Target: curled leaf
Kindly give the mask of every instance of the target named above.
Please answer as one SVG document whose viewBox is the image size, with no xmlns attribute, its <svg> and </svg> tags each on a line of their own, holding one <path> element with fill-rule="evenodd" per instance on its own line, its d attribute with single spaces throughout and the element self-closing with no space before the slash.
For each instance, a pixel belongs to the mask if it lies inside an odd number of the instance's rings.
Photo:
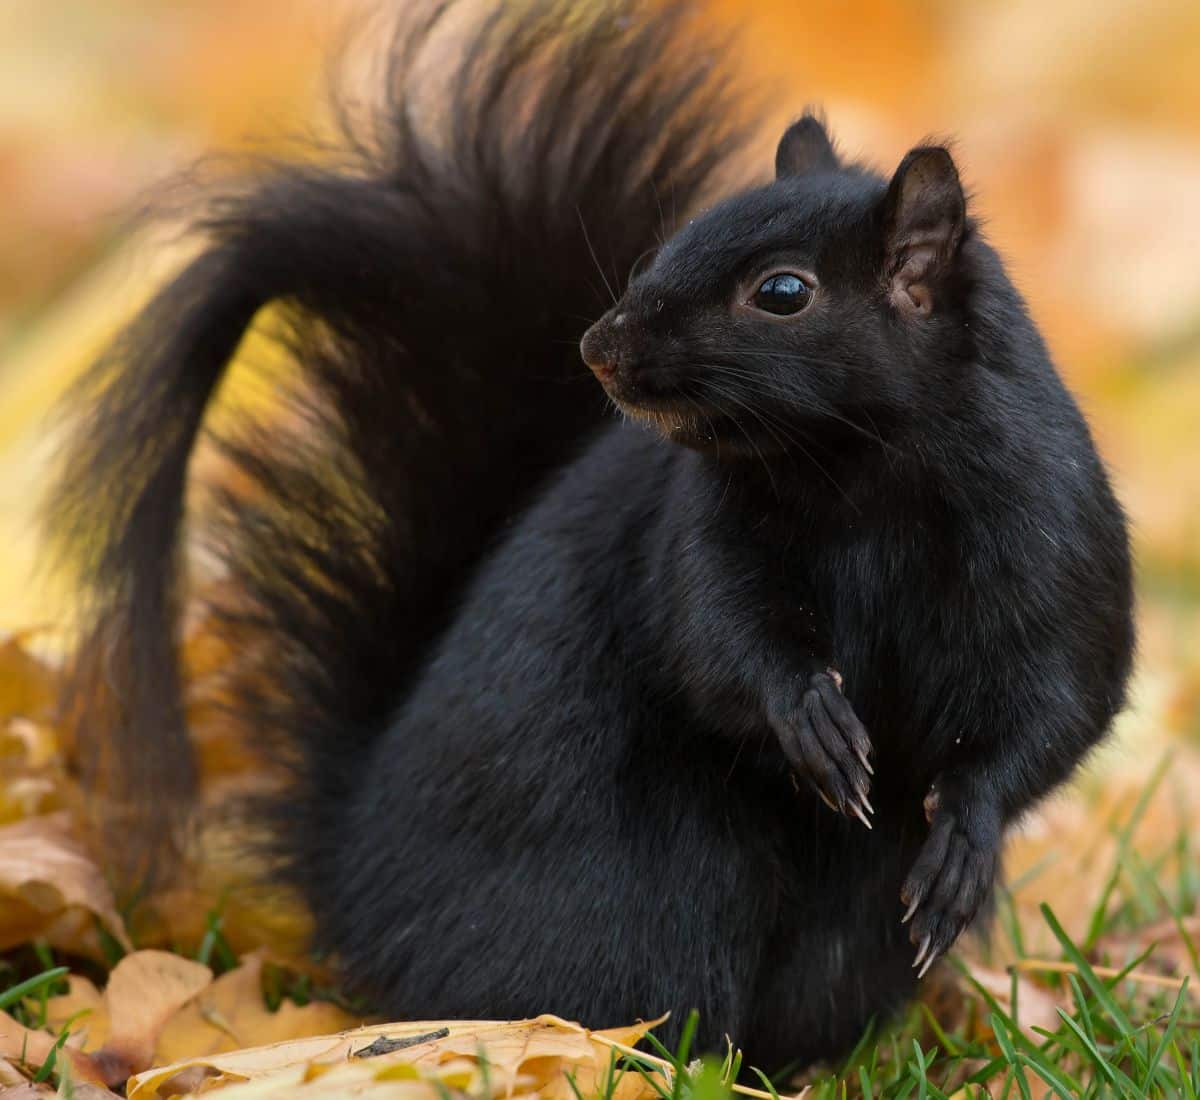
<svg viewBox="0 0 1200 1100">
<path fill-rule="evenodd" d="M 486 1077 L 493 1095 L 569 1097 L 572 1093 L 568 1073 L 586 1096 L 607 1071 L 615 1044 L 631 1046 L 652 1024 L 595 1033 L 552 1016 L 513 1022 L 461 1021 L 410 1022 L 376 1025 L 339 1033 L 186 1060 L 142 1073 L 128 1083 L 128 1100 L 145 1100 L 178 1092 L 182 1086 L 207 1089 L 239 1084 L 229 1099 L 257 1097 L 411 1096 L 430 1097 L 430 1081 L 472 1093 L 482 1093 L 481 1057 L 487 1060 Z M 642 1100 L 655 1094 L 640 1075 L 630 1074 L 622 1081 L 621 1100 Z M 356 1052 L 379 1045 L 394 1047 L 390 1052 L 367 1058 L 352 1057 Z M 416 1044 L 395 1045 L 413 1037 Z"/>
<path fill-rule="evenodd" d="M 126 948 L 130 947 L 122 919 L 116 910 L 112 893 L 100 869 L 73 836 L 66 813 L 55 813 L 0 826 L 0 951 L 48 933 L 60 916 L 80 911 L 97 916 L 108 932 Z M 68 945 L 91 955 L 97 950 L 94 944 Z"/>
</svg>

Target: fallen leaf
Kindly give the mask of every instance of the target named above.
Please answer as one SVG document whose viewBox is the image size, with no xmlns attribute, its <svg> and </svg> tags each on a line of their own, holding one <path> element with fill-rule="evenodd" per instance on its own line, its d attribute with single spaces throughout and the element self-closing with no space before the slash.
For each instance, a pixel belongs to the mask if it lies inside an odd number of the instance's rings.
<svg viewBox="0 0 1200 1100">
<path fill-rule="evenodd" d="M 102 1068 L 106 1083 L 116 1085 L 152 1065 L 156 1042 L 170 1018 L 212 982 L 212 973 L 209 968 L 191 960 L 164 951 L 144 950 L 124 957 L 112 971 L 103 996 L 109 1022 L 108 1039 L 93 1057 Z"/>
<path fill-rule="evenodd" d="M 303 1006 L 285 1000 L 275 1012 L 269 1011 L 263 997 L 264 952 L 256 952 L 243 957 L 237 968 L 221 976 L 167 1022 L 157 1042 L 154 1060 L 157 1065 L 288 1040 L 325 1035 L 352 1027 L 361 1021 L 332 1004 L 317 1001 Z"/>
<path fill-rule="evenodd" d="M 60 936 L 50 937 L 47 933 L 57 917 L 75 911 L 95 915 L 114 938 L 129 950 L 130 944 L 104 875 L 72 835 L 68 814 L 60 812 L 0 826 L 0 951 L 43 935 L 60 947 L 69 946 L 84 953 L 96 955 L 99 945 L 83 935 L 79 944 L 64 944 Z"/>
<path fill-rule="evenodd" d="M 19 1084 L 0 1089 L 0 1096 L 7 1100 L 43 1100 L 43 1098 L 54 1096 L 54 1090 L 44 1084 L 37 1084 L 26 1080 Z"/>
<path fill-rule="evenodd" d="M 57 733 L 51 722 L 57 690 L 57 672 L 27 652 L 22 634 L 0 643 L 0 825 L 62 809 L 65 799 L 66 781 Z"/>
<path fill-rule="evenodd" d="M 7 763 L 16 763 L 32 769 L 39 769 L 47 766 L 57 757 L 59 749 L 57 736 L 52 726 L 19 715 L 10 718 L 0 730 L 0 757 Z"/>
<path fill-rule="evenodd" d="M 6 1013 L 0 1010 L 0 1057 L 14 1063 L 35 1068 L 40 1067 L 50 1055 L 56 1044 L 56 1037 L 47 1031 L 26 1028 Z M 63 1060 L 69 1067 L 72 1079 L 82 1083 L 105 1084 L 101 1070 L 87 1053 L 64 1046 L 58 1051 L 57 1058 Z"/>
<path fill-rule="evenodd" d="M 120 1100 L 119 1096 L 106 1087 L 92 1083 L 72 1080 L 70 1093 L 61 1093 L 45 1083 L 34 1083 L 23 1078 L 19 1085 L 0 1088 L 0 1096 L 5 1100 L 42 1100 L 42 1098 L 69 1095 L 72 1100 Z"/>
<path fill-rule="evenodd" d="M 52 716 L 59 687 L 60 673 L 49 664 L 28 652 L 27 643 L 34 631 L 24 631 L 11 635 L 0 642 L 0 717 L 23 717 L 47 722 Z"/>
<path fill-rule="evenodd" d="M 128 1100 L 145 1100 L 175 1092 L 183 1072 L 205 1090 L 249 1081 L 256 1088 L 241 1091 L 243 1096 L 290 1096 L 301 1090 L 314 1097 L 351 1095 L 368 1090 L 379 1096 L 430 1095 L 426 1081 L 435 1078 L 448 1087 L 464 1089 L 479 1077 L 478 1058 L 486 1055 L 492 1091 L 497 1095 L 527 1095 L 540 1089 L 543 1095 L 566 1096 L 571 1092 L 564 1073 L 574 1073 L 580 1090 L 586 1092 L 609 1065 L 614 1044 L 632 1046 L 653 1023 L 595 1033 L 551 1015 L 515 1022 L 461 1021 L 410 1022 L 374 1025 L 339 1034 L 296 1040 L 182 1061 L 142 1073 L 127 1083 Z M 373 1057 L 354 1057 L 382 1039 L 416 1039 L 416 1043 Z M 622 1093 L 622 1100 L 651 1094 L 650 1086 L 638 1075 L 627 1075 L 634 1084 Z"/>
<path fill-rule="evenodd" d="M 11 1062 L 4 1058 L 0 1058 L 0 1088 L 10 1088 L 25 1083 L 26 1077 Z"/>
<path fill-rule="evenodd" d="M 475 1067 L 450 1064 L 424 1076 L 413 1070 L 408 1076 L 373 1073 L 361 1065 L 346 1064 L 318 1073 L 307 1073 L 299 1068 L 242 1084 L 224 1087 L 215 1078 L 207 1088 L 219 1088 L 222 1100 L 287 1100 L 294 1096 L 309 1100 L 339 1100 L 343 1098 L 366 1096 L 373 1100 L 438 1100 L 438 1096 L 478 1097 L 482 1100 L 483 1082 Z M 530 1095 L 525 1089 L 517 1089 L 507 1095 L 514 1097 Z"/>
<path fill-rule="evenodd" d="M 99 1049 L 107 1039 L 110 1025 L 107 1006 L 101 993 L 89 979 L 72 973 L 67 979 L 68 992 L 48 998 L 46 1004 L 46 1027 L 57 1035 L 65 1027 L 70 1027 L 71 1036 L 67 1043 L 86 1052 L 92 1052 Z"/>
<path fill-rule="evenodd" d="M 1010 973 L 972 966 L 969 974 L 987 993 L 991 995 L 1008 1014 L 1014 1016 L 1022 1033 L 1034 1043 L 1041 1043 L 1043 1037 L 1032 1029 L 1040 1027 L 1050 1031 L 1058 1030 L 1059 1022 L 1058 1009 L 1061 1003 L 1052 993 L 1022 974 L 1016 974 L 1017 997 L 1015 1007 L 1013 1003 L 1013 977 Z"/>
<path fill-rule="evenodd" d="M 1095 954 L 1102 959 L 1111 959 L 1115 964 L 1122 965 L 1139 956 L 1153 947 L 1153 952 L 1138 969 L 1173 976 L 1191 975 L 1193 983 L 1200 979 L 1193 962 L 1192 950 L 1200 950 L 1200 916 L 1185 916 L 1178 919 L 1167 918 L 1131 931 L 1122 931 L 1102 937 L 1097 944 Z"/>
<path fill-rule="evenodd" d="M 58 788 L 53 779 L 45 776 L 34 776 L 15 774 L 0 784 L 0 824 L 12 823 L 31 817 L 53 813 L 62 807 Z"/>
</svg>

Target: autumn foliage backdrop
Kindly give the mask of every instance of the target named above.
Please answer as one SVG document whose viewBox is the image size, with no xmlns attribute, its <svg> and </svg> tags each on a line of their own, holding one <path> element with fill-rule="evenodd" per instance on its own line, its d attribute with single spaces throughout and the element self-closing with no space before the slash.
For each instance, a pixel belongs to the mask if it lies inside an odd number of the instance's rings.
<svg viewBox="0 0 1200 1100">
<path fill-rule="evenodd" d="M 1169 752 L 1171 764 L 1138 829 L 1137 845 L 1148 854 L 1193 828 L 1200 808 L 1200 9 L 1194 0 L 921 0 L 821 2 L 708 0 L 711 21 L 739 30 L 739 64 L 770 92 L 758 156 L 764 170 L 779 126 L 808 103 L 822 104 L 843 149 L 889 169 L 908 146 L 930 133 L 951 138 L 974 199 L 1049 339 L 1061 369 L 1081 398 L 1132 519 L 1138 560 L 1141 648 L 1133 705 L 1120 724 L 1119 739 L 1090 766 L 1071 797 L 1059 798 L 1028 825 L 1009 858 L 1018 909 L 1049 899 L 1074 933 L 1101 896 L 1117 839 L 1104 824 L 1126 813 Z M 53 0 L 6 0 L 0 7 L 0 635 L 63 622 L 70 603 L 40 572 L 34 513 L 55 436 L 46 419 L 53 400 L 181 254 L 178 243 L 132 233 L 128 216 L 158 179 L 212 150 L 275 149 L 298 133 L 320 131 L 324 60 L 353 8 L 326 0 Z M 43 686 L 9 647 L 0 668 L 0 826 L 59 809 L 65 802 L 53 775 L 54 739 L 9 719 L 42 714 Z M 269 933 L 272 918 L 259 914 L 229 927 L 235 949 L 251 948 Z M 203 934 L 203 907 L 196 928 L 175 927 L 175 935 Z M 53 630 L 29 645 L 54 648 Z"/>
</svg>

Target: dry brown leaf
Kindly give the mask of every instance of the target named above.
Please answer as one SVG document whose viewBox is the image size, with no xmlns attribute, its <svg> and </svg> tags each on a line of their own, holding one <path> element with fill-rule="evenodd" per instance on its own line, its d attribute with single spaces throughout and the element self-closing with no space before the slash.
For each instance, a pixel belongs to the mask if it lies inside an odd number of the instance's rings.
<svg viewBox="0 0 1200 1100">
<path fill-rule="evenodd" d="M 59 1092 L 45 1083 L 36 1083 L 23 1079 L 21 1083 L 13 1086 L 0 1087 L 0 1097 L 4 1100 L 44 1100 L 42 1098 L 60 1096 Z M 69 1096 L 74 1100 L 119 1100 L 118 1094 L 98 1084 L 73 1081 Z"/>
<path fill-rule="evenodd" d="M 26 1078 L 11 1062 L 4 1058 L 0 1058 L 0 1088 L 7 1088 L 25 1083 Z"/>
<path fill-rule="evenodd" d="M 1023 1034 L 1035 1043 L 1041 1043 L 1042 1037 L 1032 1029 L 1039 1027 L 1054 1032 L 1059 1025 L 1058 1009 L 1061 1003 L 1050 991 L 1021 974 L 1016 975 L 1017 993 L 1015 1012 L 1013 1002 L 1012 976 L 1008 973 L 972 965 L 970 971 L 971 977 L 999 1003 L 1006 1013 L 1014 1016 Z"/>
<path fill-rule="evenodd" d="M 226 1088 L 219 1086 L 223 1100 L 283 1100 L 295 1096 L 308 1100 L 338 1100 L 342 1098 L 368 1096 L 372 1100 L 434 1100 L 445 1090 L 454 1090 L 454 1094 L 464 1097 L 477 1096 L 482 1092 L 482 1081 L 474 1064 L 450 1063 L 424 1075 L 409 1067 L 399 1066 L 392 1070 L 374 1071 L 367 1065 L 349 1063 L 316 1073 L 306 1073 L 299 1069 Z M 520 1097 L 530 1095 L 526 1088 L 518 1087 L 509 1096 Z M 435 1080 L 441 1084 L 441 1091 L 433 1085 Z"/>
<path fill-rule="evenodd" d="M 44 1100 L 45 1097 L 54 1097 L 54 1090 L 43 1083 L 36 1084 L 25 1079 L 19 1084 L 0 1088 L 0 1096 L 5 1100 Z"/>
<path fill-rule="evenodd" d="M 151 1065 L 158 1038 L 170 1018 L 212 982 L 212 973 L 209 968 L 191 960 L 164 951 L 144 950 L 124 957 L 112 971 L 104 995 L 109 1024 L 108 1039 L 93 1057 L 103 1070 L 106 1083 L 116 1085 Z"/>
<path fill-rule="evenodd" d="M 27 643 L 34 631 L 25 631 L 9 636 L 0 642 L 0 717 L 23 717 L 40 721 L 49 721 L 52 716 L 60 680 L 59 671 L 28 652 Z"/>
<path fill-rule="evenodd" d="M 67 993 L 48 998 L 46 1005 L 46 1028 L 56 1034 L 69 1025 L 71 1030 L 70 1045 L 86 1052 L 94 1052 L 104 1045 L 109 1033 L 109 1016 L 107 1006 L 102 995 L 93 983 L 83 976 L 72 974 L 67 977 L 68 985 Z"/>
<path fill-rule="evenodd" d="M 12 769 L 12 774 L 6 776 L 4 782 L 0 783 L 0 824 L 7 824 L 55 812 L 61 808 L 62 802 L 58 786 L 51 777 L 21 774 L 17 769 Z"/>
<path fill-rule="evenodd" d="M 301 1090 L 314 1096 L 350 1095 L 383 1086 L 378 1095 L 407 1095 L 419 1078 L 435 1076 L 451 1087 L 466 1088 L 478 1075 L 477 1058 L 485 1051 L 494 1092 L 523 1096 L 539 1089 L 550 1095 L 565 1095 L 569 1090 L 563 1071 L 575 1070 L 580 1089 L 585 1091 L 608 1066 L 613 1042 L 630 1046 L 653 1024 L 593 1033 L 556 1017 L 543 1016 L 533 1020 L 513 1022 L 449 1021 L 382 1024 L 340 1033 L 187 1060 L 142 1073 L 128 1083 L 129 1100 L 148 1100 L 175 1090 L 186 1071 L 191 1087 L 208 1088 L 252 1081 L 257 1087 L 242 1094 L 288 1096 Z M 407 1042 L 406 1046 L 370 1057 L 360 1053 L 385 1040 Z M 650 1088 L 643 1084 L 622 1098 L 629 1100 Z"/>
<path fill-rule="evenodd" d="M 7 763 L 16 763 L 24 767 L 35 769 L 44 768 L 54 761 L 59 751 L 57 734 L 50 725 L 17 715 L 10 718 L 0 729 L 0 758 Z"/>
<path fill-rule="evenodd" d="M 0 1057 L 17 1064 L 39 1067 L 49 1056 L 56 1043 L 56 1038 L 47 1031 L 26 1028 L 6 1013 L 0 1011 Z M 105 1084 L 101 1070 L 89 1055 L 64 1045 L 56 1056 L 68 1065 L 72 1080 L 83 1083 Z"/>
<path fill-rule="evenodd" d="M 1169 918 L 1147 925 L 1134 931 L 1125 931 L 1101 937 L 1096 947 L 1096 957 L 1112 959 L 1116 963 L 1123 964 L 1153 947 L 1153 952 L 1138 969 L 1173 976 L 1191 975 L 1193 983 L 1200 979 L 1192 961 L 1191 948 L 1200 948 L 1200 916 L 1187 916 L 1179 919 Z"/>
<path fill-rule="evenodd" d="M 11 717 L 6 720 L 0 714 L 0 825 L 61 809 L 66 784 L 56 731 L 50 725 L 21 717 Z"/>
<path fill-rule="evenodd" d="M 323 1003 L 300 1006 L 288 1002 L 273 1014 L 266 1009 L 262 993 L 263 952 L 245 957 L 241 966 L 213 982 L 208 968 L 162 951 L 140 951 L 119 963 L 103 995 L 86 977 L 70 975 L 68 992 L 47 1000 L 46 1031 L 51 1038 L 70 1022 L 70 1048 L 95 1055 L 95 1064 L 110 1084 L 122 1084 L 130 1074 L 153 1064 L 162 1064 L 297 1038 L 326 1035 L 359 1022 L 335 1006 Z"/>
<path fill-rule="evenodd" d="M 58 673 L 46 663 L 31 655 L 25 645 L 28 634 L 11 636 L 0 643 L 0 825 L 59 810 L 63 804 L 61 786 L 64 781 L 57 733 L 50 723 L 57 691 Z"/>
<path fill-rule="evenodd" d="M 83 923 L 54 924 L 57 917 L 95 914 L 113 937 L 129 950 L 128 938 L 104 875 L 73 837 L 67 813 L 54 813 L 0 827 L 0 950 L 18 945 L 38 936 L 44 936 L 57 946 L 71 948 L 82 953 L 95 954 L 98 948 L 88 915 Z M 79 943 L 64 942 L 64 937 L 78 933 Z"/>
<path fill-rule="evenodd" d="M 1146 723 L 1128 714 L 1113 746 L 1093 763 L 1072 792 L 1051 799 L 1027 817 L 1006 847 L 1005 878 L 1020 883 L 1013 897 L 1028 954 L 1056 958 L 1061 948 L 1039 911 L 1041 903 L 1048 903 L 1067 932 L 1078 938 L 1086 932 L 1097 904 L 1105 894 L 1119 846 L 1117 831 L 1128 822 L 1154 770 L 1160 765 L 1171 739 L 1162 735 L 1156 711 L 1143 704 L 1149 713 Z M 1193 827 L 1189 820 L 1189 809 L 1200 786 L 1200 754 L 1183 742 L 1173 747 L 1170 767 L 1158 792 L 1146 808 L 1133 839 L 1138 850 L 1155 849 Z M 1016 960 L 1001 936 L 994 945 L 1001 964 Z M 1173 856 L 1157 872 L 1167 882 L 1179 871 Z"/>
<path fill-rule="evenodd" d="M 288 1040 L 325 1035 L 353 1027 L 362 1022 L 330 1003 L 316 1002 L 301 1006 L 286 1000 L 276 1012 L 269 1011 L 264 1001 L 262 987 L 264 952 L 256 952 L 242 958 L 240 966 L 220 977 L 168 1021 L 157 1042 L 154 1060 L 157 1065 Z"/>
</svg>

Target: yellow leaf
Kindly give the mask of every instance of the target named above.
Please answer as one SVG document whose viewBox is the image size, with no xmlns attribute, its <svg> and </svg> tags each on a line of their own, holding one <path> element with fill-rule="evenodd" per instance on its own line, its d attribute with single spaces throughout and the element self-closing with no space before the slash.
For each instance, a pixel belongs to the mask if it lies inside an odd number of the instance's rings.
<svg viewBox="0 0 1200 1100">
<path fill-rule="evenodd" d="M 13 717 L 0 728 L 0 758 L 11 760 L 31 769 L 44 768 L 56 759 L 59 749 L 57 735 L 53 728 L 48 725 L 22 717 Z"/>
<path fill-rule="evenodd" d="M 19 716 L 34 719 L 46 720 L 51 717 L 57 696 L 59 677 L 58 671 L 45 662 L 30 654 L 25 644 L 33 632 L 28 631 L 10 636 L 0 643 L 0 717 Z"/>
<path fill-rule="evenodd" d="M 98 1050 L 107 1039 L 109 1031 L 109 1019 L 107 1006 L 101 994 L 92 982 L 83 976 L 73 974 L 68 976 L 68 992 L 49 998 L 46 1004 L 46 1027 L 56 1034 L 69 1025 L 71 1033 L 69 1044 L 87 1052 Z"/>
<path fill-rule="evenodd" d="M 0 1011 L 0 1058 L 30 1067 L 40 1067 L 49 1056 L 56 1043 L 56 1037 L 43 1030 L 25 1028 L 5 1012 Z M 82 1083 L 105 1084 L 103 1073 L 90 1056 L 80 1051 L 64 1046 L 55 1057 L 63 1059 L 69 1066 L 72 1079 Z"/>
<path fill-rule="evenodd" d="M 189 1059 L 142 1073 L 127 1084 L 128 1100 L 145 1100 L 178 1091 L 181 1074 L 186 1073 L 203 1088 L 248 1083 L 229 1093 L 229 1097 L 332 1097 L 369 1093 L 374 1097 L 432 1097 L 428 1082 L 435 1078 L 445 1086 L 468 1089 L 482 1085 L 477 1063 L 481 1052 L 487 1057 L 491 1087 L 496 1095 L 519 1096 L 566 1086 L 566 1072 L 573 1072 L 581 1083 L 594 1081 L 608 1066 L 613 1043 L 632 1045 L 652 1024 L 595 1033 L 550 1015 L 514 1022 L 464 1021 L 411 1022 L 374 1025 L 336 1034 Z M 652 1090 L 638 1075 L 636 1084 L 622 1094 L 623 1100 L 649 1095 Z M 365 1052 L 377 1049 L 384 1052 L 369 1057 Z M 204 1070 L 204 1078 L 194 1076 L 197 1069 Z"/>
<path fill-rule="evenodd" d="M 240 966 L 217 979 L 196 998 L 169 1020 L 159 1037 L 155 1052 L 155 1063 L 162 1064 L 293 1039 L 323 1035 L 351 1027 L 360 1021 L 331 1004 L 316 1001 L 302 1007 L 286 1000 L 276 1012 L 269 1011 L 264 1002 L 262 987 L 263 952 L 257 952 L 243 957 Z"/>
<path fill-rule="evenodd" d="M 103 1047 L 93 1056 L 103 1067 L 107 1083 L 116 1084 L 151 1065 L 156 1043 L 170 1018 L 212 982 L 212 973 L 209 968 L 191 960 L 164 951 L 144 950 L 124 957 L 112 971 L 103 997 L 109 1020 L 109 1035 Z"/>
<path fill-rule="evenodd" d="M 128 948 L 129 942 L 110 889 L 100 870 L 73 837 L 65 812 L 36 817 L 0 827 L 0 951 L 47 933 L 58 917 L 79 909 L 96 915 L 111 935 Z M 89 942 L 65 945 L 59 936 L 52 937 L 57 945 L 95 954 L 95 945 Z"/>
<path fill-rule="evenodd" d="M 11 780 L 0 784 L 0 824 L 6 824 L 60 809 L 59 791 L 53 780 L 47 777 L 16 774 Z"/>
</svg>

